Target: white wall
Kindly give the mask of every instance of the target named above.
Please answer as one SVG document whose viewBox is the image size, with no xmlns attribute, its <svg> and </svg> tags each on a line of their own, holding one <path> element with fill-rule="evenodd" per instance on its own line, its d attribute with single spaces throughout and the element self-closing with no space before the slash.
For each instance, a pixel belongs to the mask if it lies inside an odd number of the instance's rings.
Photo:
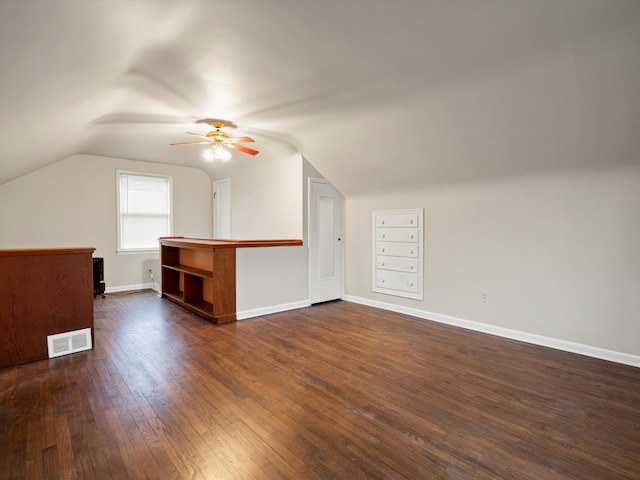
<svg viewBox="0 0 640 480">
<path fill-rule="evenodd" d="M 346 293 L 351 296 L 419 310 L 423 312 L 438 314 L 632 355 L 640 355 L 640 198 L 640 165 L 609 170 L 578 170 L 483 183 L 453 185 L 448 187 L 399 192 L 390 194 L 352 196 L 346 198 Z M 416 208 L 425 208 L 425 293 L 423 302 L 371 293 L 371 211 L 378 209 Z M 480 301 L 480 290 L 488 290 L 488 304 Z"/>
<path fill-rule="evenodd" d="M 304 214 L 304 178 L 302 157 L 289 149 L 274 148 L 270 151 L 263 151 L 256 157 L 237 156 L 225 164 L 215 165 L 213 172 L 216 179 L 231 178 L 231 237 L 237 239 L 303 239 Z M 308 304 L 307 246 L 271 247 L 238 249 L 236 255 L 236 279 L 237 293 L 236 302 L 238 318 L 242 319 L 292 308 L 298 308 Z"/>
<path fill-rule="evenodd" d="M 287 227 L 295 235 L 288 237 L 280 235 L 265 238 L 291 238 L 303 239 L 303 246 L 238 249 L 237 254 L 238 281 L 237 304 L 240 318 L 245 318 L 271 311 L 278 311 L 284 308 L 297 308 L 308 305 L 308 296 L 307 189 L 309 177 L 322 178 L 321 174 L 303 157 L 298 154 L 289 157 L 285 157 L 278 163 L 282 168 L 274 168 L 274 164 L 266 167 L 254 181 L 272 185 L 272 188 L 281 189 L 280 193 L 273 198 L 268 192 L 263 192 L 263 198 L 253 197 L 253 201 L 257 201 L 264 204 L 260 213 L 263 217 L 269 212 L 275 223 L 282 226 L 283 217 L 290 217 Z M 260 230 L 266 219 L 261 219 L 258 223 L 244 222 L 245 226 L 251 225 L 251 233 L 257 236 L 252 238 L 262 238 L 269 229 Z M 246 189 L 253 191 L 253 196 L 258 194 L 252 183 L 253 175 L 245 175 L 241 177 Z M 254 215 L 252 207 L 243 201 L 244 208 L 235 210 L 233 214 L 250 216 Z M 264 210 L 264 205 L 268 205 L 270 201 L 278 202 L 269 210 Z M 234 190 L 237 177 L 233 177 L 231 190 Z M 282 175 L 277 180 L 268 176 L 272 174 Z M 299 218 L 301 225 L 296 224 Z"/>
<path fill-rule="evenodd" d="M 4 184 L 0 186 L 0 248 L 58 247 L 69 246 L 91 246 L 97 248 L 93 256 L 105 257 L 105 280 L 108 291 L 134 287 L 149 284 L 148 268 L 152 268 L 156 282 L 160 282 L 159 254 L 116 255 L 116 168 L 151 173 L 167 174 L 173 176 L 173 193 L 174 235 L 210 237 L 212 228 L 211 180 L 207 174 L 199 169 L 86 155 L 75 155 L 44 168 Z"/>
<path fill-rule="evenodd" d="M 236 305 L 239 319 L 249 318 L 259 315 L 308 306 L 307 265 L 307 246 L 279 247 L 247 248 L 237 249 L 236 260 L 237 276 Z"/>
<path fill-rule="evenodd" d="M 299 154 L 277 150 L 271 153 L 262 152 L 255 157 L 243 158 L 235 158 L 223 164 L 218 164 L 212 172 L 212 176 L 217 180 L 231 177 L 231 237 L 238 239 L 256 239 L 301 238 L 303 221 L 302 200 L 302 162 Z"/>
</svg>

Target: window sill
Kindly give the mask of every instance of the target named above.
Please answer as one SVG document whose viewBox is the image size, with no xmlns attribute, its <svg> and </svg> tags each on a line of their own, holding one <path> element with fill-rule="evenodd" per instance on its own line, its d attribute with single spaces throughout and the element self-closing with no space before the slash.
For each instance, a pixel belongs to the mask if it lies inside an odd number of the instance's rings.
<svg viewBox="0 0 640 480">
<path fill-rule="evenodd" d="M 125 255 L 146 254 L 159 254 L 159 248 L 151 248 L 149 249 L 136 249 L 118 250 L 116 251 L 117 255 Z"/>
</svg>

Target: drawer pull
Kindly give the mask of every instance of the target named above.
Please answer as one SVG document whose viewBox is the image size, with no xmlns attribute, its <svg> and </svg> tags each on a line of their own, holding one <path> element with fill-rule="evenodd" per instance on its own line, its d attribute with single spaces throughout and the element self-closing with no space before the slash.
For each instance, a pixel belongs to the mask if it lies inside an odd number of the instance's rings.
<svg viewBox="0 0 640 480">
<path fill-rule="evenodd" d="M 383 277 L 381 280 L 380 278 L 380 282 L 383 283 L 385 283 L 383 282 L 385 281 Z"/>
<path fill-rule="evenodd" d="M 415 267 L 414 266 L 409 264 L 408 266 L 407 264 L 407 268 L 411 270 Z"/>
<path fill-rule="evenodd" d="M 379 222 L 382 226 L 383 224 L 384 226 L 385 222 L 384 220 L 380 220 L 380 222 Z"/>
<path fill-rule="evenodd" d="M 386 252 L 385 251 L 385 248 L 381 248 L 380 251 L 382 253 Z"/>
<path fill-rule="evenodd" d="M 407 250 L 409 254 L 413 254 L 414 252 L 414 250 L 413 249 L 409 249 Z"/>
<path fill-rule="evenodd" d="M 386 265 L 385 264 L 384 262 L 380 262 L 380 266 L 382 267 Z"/>
<path fill-rule="evenodd" d="M 411 281 L 407 282 L 407 284 L 409 287 L 413 286 L 413 282 L 409 282 Z"/>
<path fill-rule="evenodd" d="M 413 221 L 415 220 L 412 219 L 408 220 L 408 222 L 409 224 L 413 224 L 415 222 Z"/>
<path fill-rule="evenodd" d="M 413 234 L 409 234 L 408 237 L 409 239 L 413 239 L 414 237 L 414 235 Z"/>
<path fill-rule="evenodd" d="M 385 234 L 383 232 L 381 235 L 380 233 L 380 238 L 385 238 Z"/>
</svg>

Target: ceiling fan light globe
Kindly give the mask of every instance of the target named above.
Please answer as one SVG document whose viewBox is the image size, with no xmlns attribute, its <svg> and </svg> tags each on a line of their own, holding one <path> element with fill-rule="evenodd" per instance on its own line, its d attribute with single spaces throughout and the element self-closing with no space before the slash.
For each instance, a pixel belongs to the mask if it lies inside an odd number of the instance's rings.
<svg viewBox="0 0 640 480">
<path fill-rule="evenodd" d="M 204 158 L 209 161 L 213 161 L 215 159 L 215 155 L 213 149 L 209 148 L 203 152 L 203 154 Z"/>
<path fill-rule="evenodd" d="M 213 148 L 213 159 L 218 160 L 227 161 L 231 158 L 231 154 L 227 149 L 220 145 Z"/>
</svg>

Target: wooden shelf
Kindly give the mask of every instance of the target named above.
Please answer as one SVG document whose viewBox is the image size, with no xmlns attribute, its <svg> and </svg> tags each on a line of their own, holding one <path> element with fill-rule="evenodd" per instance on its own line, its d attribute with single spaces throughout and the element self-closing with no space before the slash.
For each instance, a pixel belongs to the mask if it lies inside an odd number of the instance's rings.
<svg viewBox="0 0 640 480">
<path fill-rule="evenodd" d="M 207 315 L 213 317 L 213 304 L 210 303 L 202 300 L 199 301 L 187 302 L 188 305 L 201 312 L 202 312 Z"/>
<path fill-rule="evenodd" d="M 195 300 L 187 302 L 184 301 L 184 294 L 180 290 L 175 292 L 163 292 L 162 296 L 173 302 L 190 310 L 199 315 L 204 317 L 209 320 L 215 321 L 215 318 L 213 314 L 213 304 L 210 303 L 203 300 Z M 219 324 L 224 322 L 215 322 Z"/>
<path fill-rule="evenodd" d="M 192 267 L 185 265 L 180 264 L 176 265 L 162 265 L 162 267 L 173 270 L 190 274 L 196 276 L 204 278 L 212 279 L 213 275 L 211 271 L 208 271 L 203 269 Z"/>
<path fill-rule="evenodd" d="M 184 296 L 182 291 L 175 291 L 169 292 L 165 291 L 163 292 L 163 296 L 164 296 L 173 300 L 176 300 L 180 302 L 184 302 Z"/>
</svg>

